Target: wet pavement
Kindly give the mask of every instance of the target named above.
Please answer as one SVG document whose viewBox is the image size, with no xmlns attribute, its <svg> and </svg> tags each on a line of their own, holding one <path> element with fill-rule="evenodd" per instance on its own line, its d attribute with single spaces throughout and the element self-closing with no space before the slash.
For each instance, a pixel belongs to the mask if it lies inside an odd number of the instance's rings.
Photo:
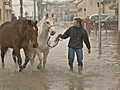
<svg viewBox="0 0 120 90">
<path fill-rule="evenodd" d="M 32 71 L 31 73 L 31 69 L 30 62 L 28 65 L 26 69 L 25 69 L 22 74 L 15 70 L 14 64 L 11 55 L 11 50 L 9 50 L 5 58 L 5 62 L 6 66 L 5 69 L 0 68 L 0 90 L 120 90 L 120 48 L 118 47 L 118 43 L 117 34 L 114 33 L 114 31 L 108 31 L 107 35 L 106 32 L 102 30 L 102 50 L 101 48 L 102 53 L 101 55 L 99 54 L 98 43 L 98 37 L 94 31 L 92 31 L 90 36 L 91 48 L 92 53 L 88 55 L 86 45 L 84 43 L 84 67 L 82 73 L 83 74 L 78 74 L 77 64 L 76 57 L 75 59 L 73 72 L 70 72 L 69 69 L 67 57 L 67 46 L 68 40 L 64 40 L 59 42 L 59 43 L 56 47 L 52 48 L 48 57 L 47 64 L 45 69 L 37 70 L 38 58 L 36 58 L 34 66 Z M 61 23 L 56 25 L 57 31 L 59 33 L 63 33 L 65 30 L 64 23 Z M 24 54 L 22 54 L 23 58 L 24 60 Z"/>
</svg>

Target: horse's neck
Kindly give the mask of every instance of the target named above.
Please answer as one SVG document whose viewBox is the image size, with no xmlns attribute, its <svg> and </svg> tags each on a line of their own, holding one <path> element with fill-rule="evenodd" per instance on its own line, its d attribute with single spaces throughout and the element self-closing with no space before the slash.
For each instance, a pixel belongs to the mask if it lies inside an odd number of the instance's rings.
<svg viewBox="0 0 120 90">
<path fill-rule="evenodd" d="M 46 41 L 48 39 L 49 33 L 47 29 L 49 29 L 45 27 L 44 22 L 41 22 L 41 25 L 37 28 L 39 29 L 38 32 L 39 33 L 38 38 Z"/>
<path fill-rule="evenodd" d="M 38 27 L 41 26 L 42 23 L 44 22 L 45 18 L 44 16 L 37 25 Z"/>
</svg>

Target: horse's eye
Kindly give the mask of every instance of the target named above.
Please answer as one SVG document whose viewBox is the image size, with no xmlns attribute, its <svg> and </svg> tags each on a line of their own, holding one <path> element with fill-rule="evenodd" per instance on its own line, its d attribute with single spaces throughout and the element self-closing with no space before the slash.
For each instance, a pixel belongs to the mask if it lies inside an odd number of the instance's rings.
<svg viewBox="0 0 120 90">
<path fill-rule="evenodd" d="M 49 22 L 45 22 L 48 24 L 49 24 Z"/>
</svg>

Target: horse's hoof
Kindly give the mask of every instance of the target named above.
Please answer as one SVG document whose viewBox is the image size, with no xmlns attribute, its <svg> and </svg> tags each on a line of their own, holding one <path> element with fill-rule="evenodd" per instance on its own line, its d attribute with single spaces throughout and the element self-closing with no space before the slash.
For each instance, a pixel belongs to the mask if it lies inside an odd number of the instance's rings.
<svg viewBox="0 0 120 90">
<path fill-rule="evenodd" d="M 6 67 L 5 66 L 5 64 L 2 64 L 2 68 Z"/>
<path fill-rule="evenodd" d="M 19 72 L 22 72 L 23 68 L 22 66 L 20 67 L 19 68 Z"/>
<path fill-rule="evenodd" d="M 40 71 L 41 67 L 42 66 L 37 66 L 37 70 L 38 68 Z"/>
<path fill-rule="evenodd" d="M 41 68 L 37 66 L 37 69 L 39 69 Z"/>
<path fill-rule="evenodd" d="M 23 69 L 27 67 L 25 66 L 24 64 L 22 67 Z"/>
<path fill-rule="evenodd" d="M 18 70 L 20 71 L 18 72 L 22 72 L 22 68 Z"/>
<path fill-rule="evenodd" d="M 45 69 L 45 65 L 43 65 L 44 70 Z"/>
</svg>

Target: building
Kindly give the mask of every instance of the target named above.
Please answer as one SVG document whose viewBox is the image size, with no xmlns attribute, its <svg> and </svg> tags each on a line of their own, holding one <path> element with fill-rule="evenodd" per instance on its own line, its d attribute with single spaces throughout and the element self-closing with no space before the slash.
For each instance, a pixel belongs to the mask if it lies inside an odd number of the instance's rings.
<svg viewBox="0 0 120 90">
<path fill-rule="evenodd" d="M 2 20 L 3 14 L 2 16 L 3 8 L 3 3 L 2 5 L 3 1 L 1 0 L 0 1 L 0 25 L 3 21 L 3 18 Z"/>
<path fill-rule="evenodd" d="M 6 21 L 11 21 L 12 15 L 12 7 L 11 3 L 12 5 L 12 0 L 0 0 L 0 24 L 1 24 Z"/>
<path fill-rule="evenodd" d="M 109 15 L 113 15 L 118 14 L 118 8 L 117 10 L 118 6 L 117 8 L 118 3 L 117 5 L 117 0 L 103 0 L 101 3 L 103 7 L 103 13 Z"/>
<path fill-rule="evenodd" d="M 88 16 L 92 15 L 93 14 L 97 14 L 98 12 L 98 8 L 97 3 L 100 1 L 98 0 L 79 0 L 78 7 L 78 9 L 81 9 L 81 12 L 78 12 L 78 17 L 85 18 Z"/>
</svg>

